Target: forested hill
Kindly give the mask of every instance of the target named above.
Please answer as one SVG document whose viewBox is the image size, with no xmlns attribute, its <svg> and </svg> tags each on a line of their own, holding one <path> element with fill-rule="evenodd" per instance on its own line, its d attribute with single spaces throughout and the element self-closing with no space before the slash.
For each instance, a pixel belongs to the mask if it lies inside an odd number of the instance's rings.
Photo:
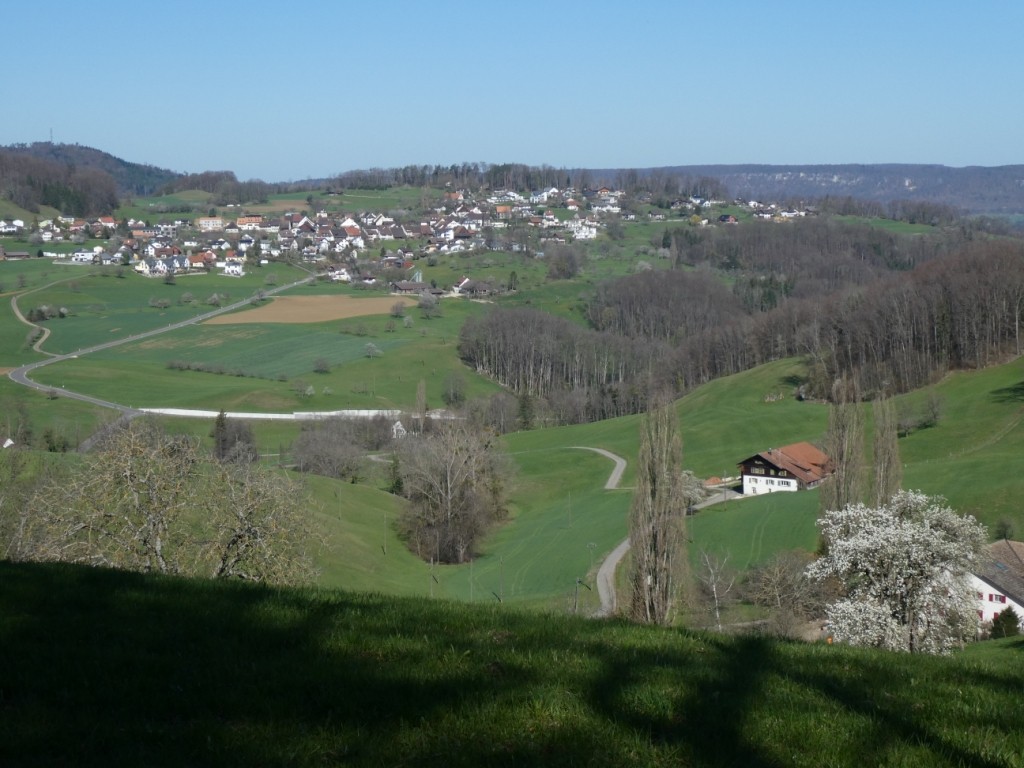
<svg viewBox="0 0 1024 768">
<path fill-rule="evenodd" d="M 773 201 L 792 199 L 818 199 L 826 197 L 849 197 L 886 203 L 896 200 L 920 200 L 945 204 L 974 213 L 1024 213 L 1024 165 L 985 167 L 976 166 L 957 168 L 939 165 L 889 164 L 863 165 L 848 164 L 844 165 L 694 165 L 651 169 L 645 173 L 714 177 L 724 184 L 731 194 L 740 198 Z"/>
<path fill-rule="evenodd" d="M 18 144 L 0 148 L 0 154 L 34 158 L 53 163 L 62 168 L 75 171 L 90 170 L 102 172 L 112 178 L 118 195 L 151 195 L 181 175 L 173 171 L 145 164 L 129 162 L 97 149 L 75 144 L 63 144 L 47 142 L 36 142 L 29 144 Z"/>
</svg>

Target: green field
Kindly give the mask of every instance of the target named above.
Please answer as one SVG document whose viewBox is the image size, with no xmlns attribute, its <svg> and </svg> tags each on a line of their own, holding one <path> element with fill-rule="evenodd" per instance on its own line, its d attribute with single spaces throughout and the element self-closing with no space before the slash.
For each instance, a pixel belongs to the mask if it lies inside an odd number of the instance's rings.
<svg viewBox="0 0 1024 768">
<path fill-rule="evenodd" d="M 52 266 L 46 274 L 58 283 L 19 294 L 18 306 L 25 315 L 33 307 L 45 305 L 67 308 L 71 313 L 67 318 L 47 320 L 45 325 L 51 332 L 44 349 L 54 353 L 69 353 L 98 344 L 158 328 L 208 312 L 214 308 L 206 302 L 214 293 L 222 297 L 222 304 L 245 299 L 260 291 L 306 277 L 308 273 L 286 264 L 277 264 L 261 269 L 253 269 L 245 277 L 231 277 L 218 274 L 197 274 L 178 277 L 172 285 L 158 278 L 145 278 L 126 268 L 118 278 L 118 267 L 85 267 L 83 273 L 71 272 L 75 267 L 61 265 L 63 269 Z M 150 303 L 165 300 L 170 304 L 163 309 Z M 194 300 L 185 302 L 190 293 Z"/>
<path fill-rule="evenodd" d="M 276 412 L 349 409 L 413 409 L 419 380 L 425 381 L 429 408 L 442 408 L 445 383 L 454 372 L 463 378 L 467 398 L 496 392 L 499 387 L 465 369 L 458 360 L 456 346 L 458 331 L 467 314 L 482 311 L 482 305 L 460 301 L 443 302 L 440 317 L 425 320 L 414 310 L 410 311 L 411 327 L 382 315 L 306 324 L 281 323 L 191 326 L 152 338 L 99 351 L 82 358 L 60 362 L 39 370 L 34 376 L 39 383 L 85 392 L 137 407 L 168 407 Z M 222 366 L 225 374 L 169 369 L 167 363 L 174 360 Z M 330 373 L 316 373 L 314 367 L 321 358 L 330 365 Z M 367 343 L 375 345 L 381 356 L 367 357 Z M 304 387 L 296 389 L 298 379 L 315 390 L 307 397 Z M 386 330 L 391 320 L 395 330 Z"/>
</svg>

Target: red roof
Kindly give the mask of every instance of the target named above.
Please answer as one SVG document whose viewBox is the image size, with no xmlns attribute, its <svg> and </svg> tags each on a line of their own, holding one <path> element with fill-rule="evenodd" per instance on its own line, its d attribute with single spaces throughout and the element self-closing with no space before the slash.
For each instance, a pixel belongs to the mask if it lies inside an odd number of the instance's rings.
<svg viewBox="0 0 1024 768">
<path fill-rule="evenodd" d="M 756 458 L 760 458 L 780 469 L 785 470 L 807 486 L 819 482 L 832 472 L 831 462 L 827 455 L 810 443 L 806 442 L 800 442 L 778 448 L 774 448 L 757 454 L 741 463 L 745 464 Z"/>
</svg>

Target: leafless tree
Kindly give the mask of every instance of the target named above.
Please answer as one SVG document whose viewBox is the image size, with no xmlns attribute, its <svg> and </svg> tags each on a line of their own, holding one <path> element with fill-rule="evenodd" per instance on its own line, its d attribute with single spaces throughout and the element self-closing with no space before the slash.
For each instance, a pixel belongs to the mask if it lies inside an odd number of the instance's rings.
<svg viewBox="0 0 1024 768">
<path fill-rule="evenodd" d="M 686 516 L 689 506 L 699 497 L 699 484 L 691 474 L 682 471 L 682 447 L 674 404 L 667 402 L 651 408 L 642 419 L 636 485 L 630 512 L 630 535 L 632 555 L 631 588 L 631 616 L 635 620 L 647 623 L 668 624 L 672 619 L 679 590 L 686 579 L 685 540 Z"/>
<path fill-rule="evenodd" d="M 292 446 L 292 454 L 300 471 L 344 479 L 355 479 L 362 473 L 365 452 L 362 446 L 358 444 L 354 434 L 355 425 L 350 421 L 342 419 L 329 419 L 304 425 Z"/>
<path fill-rule="evenodd" d="M 493 522 L 505 515 L 505 490 L 509 469 L 489 432 L 477 432 L 461 420 L 438 424 L 429 434 L 409 435 L 399 445 L 399 468 L 403 492 L 411 503 L 403 523 L 411 548 L 423 558 L 444 562 L 464 562 L 472 556 L 474 544 Z"/>
<path fill-rule="evenodd" d="M 291 483 L 256 464 L 207 461 L 194 438 L 166 434 L 154 421 L 138 419 L 108 430 L 81 465 L 40 485 L 28 502 L 29 522 L 22 538 L 21 558 L 62 561 L 146 571 L 290 582 L 304 579 L 312 572 L 309 545 L 315 543 L 301 491 Z"/>
<path fill-rule="evenodd" d="M 902 468 L 898 443 L 898 428 L 896 412 L 891 399 L 874 399 L 872 404 L 874 427 L 873 449 L 874 469 L 874 506 L 881 506 L 887 503 L 900 488 L 902 480 Z"/>
<path fill-rule="evenodd" d="M 209 573 L 213 578 L 230 578 L 282 584 L 308 582 L 313 578 L 312 549 L 320 543 L 312 526 L 302 490 L 287 476 L 267 471 L 257 464 L 219 464 L 206 479 L 211 491 L 207 498 L 216 500 L 216 506 L 207 506 L 212 532 L 202 548 L 203 559 L 207 565 L 212 561 Z"/>
<path fill-rule="evenodd" d="M 423 431 L 427 411 L 426 384 L 425 379 L 420 379 L 417 384 L 415 409 L 420 431 Z"/>
<path fill-rule="evenodd" d="M 829 595 L 828 584 L 809 579 L 804 571 L 813 558 L 808 552 L 801 550 L 779 552 L 769 560 L 753 568 L 746 576 L 743 587 L 744 598 L 757 605 L 767 608 L 769 612 L 769 626 L 777 635 L 790 636 L 803 623 L 823 613 L 825 603 Z"/>
<path fill-rule="evenodd" d="M 831 460 L 833 468 L 832 475 L 821 484 L 820 505 L 822 511 L 839 510 L 851 503 L 863 501 L 864 468 L 863 419 L 857 383 L 854 379 L 841 379 L 835 381 L 832 388 L 832 401 L 829 412 L 829 424 L 824 450 Z"/>
<path fill-rule="evenodd" d="M 27 508 L 27 501 L 31 494 L 33 478 L 36 474 L 49 475 L 51 470 L 47 467 L 33 467 L 29 459 L 30 453 L 17 447 L 10 447 L 5 449 L 0 449 L 0 559 L 7 558 L 18 559 L 20 553 L 25 544 L 25 531 L 30 519 Z M 40 456 L 36 461 L 47 461 Z"/>
<path fill-rule="evenodd" d="M 703 593 L 714 616 L 716 628 L 720 632 L 724 629 L 721 620 L 721 611 L 727 604 L 730 595 L 736 583 L 736 574 L 728 565 L 728 555 L 720 556 L 702 550 L 699 559 L 700 563 L 697 575 Z"/>
</svg>

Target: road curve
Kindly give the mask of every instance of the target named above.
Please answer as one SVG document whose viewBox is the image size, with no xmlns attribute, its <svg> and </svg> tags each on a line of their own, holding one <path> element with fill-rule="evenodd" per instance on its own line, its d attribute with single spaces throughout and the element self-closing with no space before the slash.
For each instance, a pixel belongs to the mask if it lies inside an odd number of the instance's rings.
<svg viewBox="0 0 1024 768">
<path fill-rule="evenodd" d="M 125 344 L 199 323 L 221 314 L 241 308 L 251 303 L 250 297 L 199 315 L 160 328 L 110 341 L 80 350 L 72 354 L 55 355 L 47 359 L 21 366 L 10 371 L 7 376 L 16 383 L 41 391 L 53 391 L 60 396 L 115 410 L 128 415 L 137 415 L 141 412 L 131 407 L 64 389 L 58 389 L 35 382 L 29 376 L 34 370 L 59 361 L 77 358 L 87 354 Z M 262 291 L 266 297 L 311 281 L 315 279 L 315 274 L 289 284 Z M 33 325 L 22 318 L 13 297 L 12 306 L 23 322 Z"/>
<path fill-rule="evenodd" d="M 600 607 L 594 615 L 598 617 L 607 617 L 613 615 L 616 610 L 615 573 L 619 563 L 631 546 L 628 538 L 618 544 L 600 565 L 596 579 L 597 589 L 600 602 Z M 572 446 L 578 449 L 594 451 L 612 460 L 616 464 L 604 486 L 605 490 L 613 490 L 618 488 L 627 463 L 625 459 L 609 451 L 603 449 L 583 446 Z"/>
</svg>

